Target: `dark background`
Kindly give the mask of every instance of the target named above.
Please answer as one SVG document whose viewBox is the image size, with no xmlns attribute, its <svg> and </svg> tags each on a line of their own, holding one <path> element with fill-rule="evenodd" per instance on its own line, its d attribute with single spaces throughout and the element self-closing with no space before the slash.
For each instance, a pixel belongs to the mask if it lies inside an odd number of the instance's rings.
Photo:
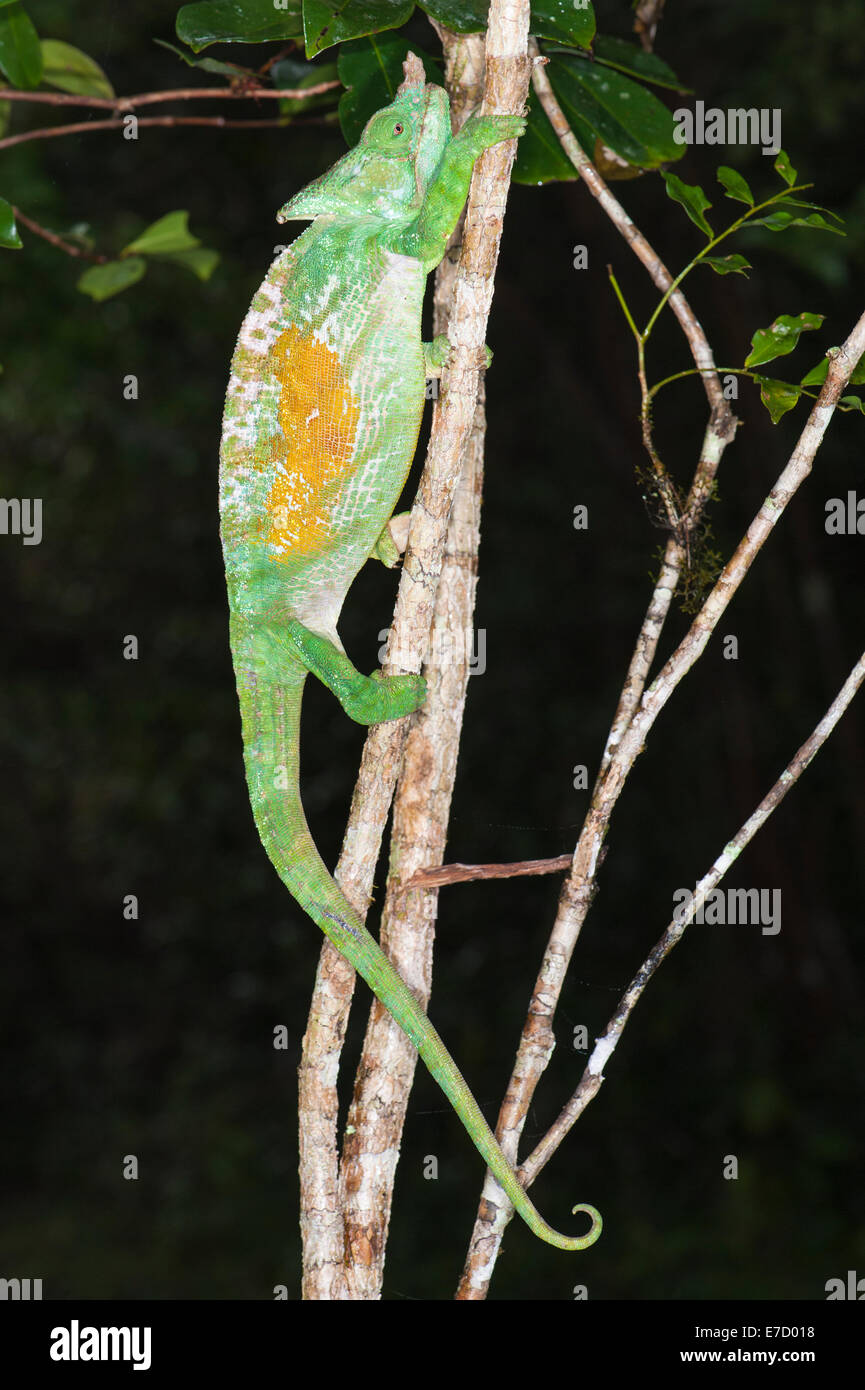
<svg viewBox="0 0 865 1390">
<path fill-rule="evenodd" d="M 25 232 L 25 250 L 0 256 L 2 494 L 45 499 L 42 545 L 2 537 L 3 984 L 0 1276 L 42 1277 L 46 1298 L 269 1298 L 279 1282 L 298 1295 L 296 1068 L 319 944 L 318 932 L 286 894 L 258 844 L 244 783 L 218 532 L 216 473 L 223 396 L 236 331 L 281 235 L 273 214 L 287 197 L 344 151 L 338 131 L 145 129 L 134 143 L 100 131 L 3 151 L 0 193 L 52 228 L 89 220 L 101 249 L 118 249 L 163 212 L 188 207 L 192 229 L 223 256 L 208 284 L 165 264 L 121 297 L 96 305 L 74 288 L 82 266 Z M 607 1070 L 607 1083 L 532 1191 L 542 1213 L 566 1230 L 573 1201 L 596 1202 L 607 1223 L 599 1245 L 571 1258 L 542 1245 L 514 1221 L 490 1296 L 567 1299 L 581 1282 L 595 1299 L 823 1299 L 825 1280 L 865 1268 L 863 942 L 865 787 L 861 698 L 726 883 L 782 890 L 783 930 L 774 938 L 749 927 L 693 927 L 648 990 Z M 488 461 L 477 626 L 486 630 L 487 670 L 471 682 L 447 858 L 473 862 L 554 855 L 572 848 L 589 796 L 571 788 L 574 763 L 595 772 L 664 538 L 642 503 L 633 345 L 606 280 L 608 261 L 642 316 L 656 300 L 645 274 L 580 184 L 512 188 L 490 329 Z M 523 1151 L 560 1109 L 583 1071 L 572 1029 L 600 1033 L 627 982 L 669 919 L 673 891 L 700 878 L 822 715 L 862 649 L 862 538 L 825 535 L 825 500 L 862 487 L 863 420 L 844 414 L 697 667 L 661 715 L 614 818 L 607 858 L 556 1019 L 558 1047 L 529 1119 Z M 721 364 L 741 364 L 753 333 L 780 313 L 825 312 L 826 324 L 768 372 L 797 381 L 862 311 L 864 34 L 856 0 L 818 7 L 800 0 L 671 1 L 656 47 L 707 104 L 782 108 L 784 146 L 816 198 L 847 218 L 847 240 L 801 230 L 737 243 L 756 267 L 749 280 L 696 271 L 687 289 Z M 493 1123 L 559 890 L 556 878 L 451 887 L 442 894 L 432 1015 Z M 449 1298 L 460 1270 L 482 1177 L 479 1159 L 434 1084 L 420 1067 L 405 1131 L 384 1285 L 385 1298 Z M 118 93 L 208 83 L 151 42 L 173 38 L 174 4 L 31 3 L 40 34 L 73 42 L 103 63 Z M 735 407 L 744 424 L 723 462 L 712 520 L 717 548 L 727 557 L 783 466 L 805 419 L 805 404 L 774 427 L 747 382 Z M 321 688 L 311 686 L 304 709 L 305 806 L 324 859 L 334 863 L 364 735 Z M 654 175 L 616 187 L 631 214 L 673 269 L 690 259 L 702 240 Z M 690 479 L 706 419 L 703 391 L 691 380 L 667 391 L 655 414 L 661 455 L 682 483 Z M 369 670 L 391 610 L 395 576 L 370 565 L 352 590 L 341 628 L 348 651 Z M 770 161 L 753 150 L 691 149 L 675 171 L 712 189 L 716 164 L 734 163 L 762 193 L 777 187 Z M 670 316 L 649 348 L 653 379 L 692 364 Z M 359 985 L 343 1079 L 347 1098 L 369 994 Z M 600 28 L 627 34 L 628 7 L 600 4 Z M 57 119 L 30 106 L 15 112 L 13 130 Z M 257 65 L 274 49 L 223 49 L 220 56 Z M 662 638 L 666 657 L 687 626 L 677 609 Z M 435 52 L 434 34 L 419 14 L 411 33 Z M 572 530 L 575 504 L 589 506 L 589 532 Z M 125 1154 L 139 1156 L 139 1181 L 122 1180 Z M 139 376 L 139 400 L 123 401 L 122 377 Z M 124 635 L 138 635 L 140 659 L 122 660 Z M 273 1051 L 272 1028 L 285 1023 L 290 1051 Z M 139 895 L 139 920 L 123 920 L 124 895 Z M 439 1156 L 439 1181 L 423 1180 L 423 1157 Z M 575 244 L 589 247 L 589 270 L 571 268 Z M 722 658 L 725 634 L 738 636 L 739 660 Z M 721 1178 L 728 1154 L 739 1157 L 738 1181 Z M 717 197 L 715 216 L 740 208 Z"/>
</svg>

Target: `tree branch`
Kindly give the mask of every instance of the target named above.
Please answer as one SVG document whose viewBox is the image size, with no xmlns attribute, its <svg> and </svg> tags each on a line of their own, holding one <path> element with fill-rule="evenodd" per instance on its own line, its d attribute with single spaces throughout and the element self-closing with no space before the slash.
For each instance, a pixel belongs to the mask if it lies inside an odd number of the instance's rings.
<svg viewBox="0 0 865 1390">
<path fill-rule="evenodd" d="M 26 227 L 32 232 L 71 256 L 86 259 L 101 264 L 107 263 L 110 258 L 102 253 L 97 253 L 71 243 L 43 226 L 23 213 L 19 208 L 13 205 L 12 210 L 16 222 Z"/>
<path fill-rule="evenodd" d="M 454 883 L 480 880 L 508 878 L 518 876 L 545 875 L 569 869 L 574 858 L 570 853 L 551 858 L 523 861 L 470 865 L 455 863 L 433 867 L 425 867 L 416 871 L 404 885 L 406 891 L 423 888 L 437 889 Z"/>
<path fill-rule="evenodd" d="M 241 87 L 186 88 L 147 92 L 129 96 L 108 98 L 85 95 L 12 89 L 0 89 L 0 100 L 58 106 L 80 106 L 124 112 L 143 106 L 174 100 L 215 99 L 304 99 L 343 86 L 339 80 L 334 79 L 302 88 Z"/>
<path fill-rule="evenodd" d="M 865 679 L 865 656 L 864 652 L 829 708 L 810 736 L 800 748 L 757 808 L 724 849 L 698 884 L 690 907 L 680 921 L 674 917 L 639 969 L 621 999 L 602 1036 L 598 1038 L 576 1091 L 546 1135 L 521 1167 L 520 1174 L 527 1186 L 533 1181 L 600 1088 L 604 1080 L 603 1070 L 619 1041 L 635 1006 L 653 975 L 682 936 L 697 912 L 743 850 L 792 788 L 830 735 Z"/>
<path fill-rule="evenodd" d="M 431 993 L 433 945 L 438 908 L 437 893 L 409 889 L 406 882 L 420 866 L 440 861 L 444 852 L 469 673 L 469 635 L 473 625 L 486 419 L 484 381 L 481 377 L 447 528 L 444 558 L 436 590 L 431 639 L 423 669 L 427 680 L 427 700 L 410 725 L 394 801 L 387 889 L 382 915 L 380 942 L 416 995 L 426 1003 Z M 417 1058 L 415 1050 L 384 1009 L 373 1004 L 352 1103 L 341 1171 L 350 1244 L 357 1250 L 368 1240 L 372 1258 L 352 1262 L 358 1296 L 373 1297 L 380 1287 L 400 1142 Z M 443 30 L 446 80 L 452 99 L 452 121 L 456 130 L 484 95 L 484 41 L 481 35 L 458 37 Z M 455 249 L 464 233 L 459 226 L 436 276 L 433 333 L 456 335 L 454 303 L 459 273 L 454 263 Z M 506 150 L 495 172 L 495 199 L 471 189 L 465 224 L 483 207 L 503 208 L 510 169 Z M 527 96 L 528 73 L 517 68 L 509 91 L 498 91 L 495 110 L 518 111 Z M 495 266 L 495 245 L 485 261 L 475 263 L 474 287 L 480 294 L 480 275 L 491 281 Z"/>
<path fill-rule="evenodd" d="M 136 118 L 138 127 L 163 127 L 198 126 L 225 129 L 255 129 L 285 127 L 288 123 L 288 117 L 232 120 L 221 116 L 205 117 L 167 116 Z M 45 127 L 0 139 L 0 150 L 36 140 L 57 138 L 78 133 L 87 133 L 99 130 L 123 130 L 122 119 L 111 119 L 79 122 L 53 127 Z M 300 119 L 291 119 L 291 126 L 298 127 L 323 123 L 324 118 L 311 116 Z"/>
<path fill-rule="evenodd" d="M 865 313 L 840 348 L 831 352 L 827 378 L 788 462 L 681 643 L 643 697 L 606 768 L 599 776 L 574 858 L 573 870 L 562 890 L 557 918 L 539 974 L 506 1104 L 524 1118 L 539 1075 L 552 1051 L 551 1021 L 569 962 L 592 898 L 596 874 L 613 811 L 625 781 L 657 718 L 681 679 L 701 655 L 715 627 L 792 497 L 807 477 L 838 400 L 865 347 Z M 501 1237 L 514 1212 L 500 1199 L 494 1222 L 477 1223 L 462 1283 L 466 1297 L 482 1297 Z M 546 1149 L 541 1141 L 546 1160 L 553 1148 Z"/>
</svg>

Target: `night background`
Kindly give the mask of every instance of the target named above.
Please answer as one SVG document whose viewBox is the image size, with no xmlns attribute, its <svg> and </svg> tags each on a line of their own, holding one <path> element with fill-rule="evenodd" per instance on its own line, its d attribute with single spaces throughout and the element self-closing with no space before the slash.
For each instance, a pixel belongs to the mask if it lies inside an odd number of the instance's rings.
<svg viewBox="0 0 865 1390">
<path fill-rule="evenodd" d="M 269 1299 L 278 1283 L 299 1297 L 296 1074 L 321 935 L 283 888 L 258 841 L 245 787 L 218 527 L 217 465 L 223 401 L 237 329 L 280 241 L 276 209 L 347 148 L 338 127 L 320 122 L 281 129 L 143 128 L 136 142 L 102 130 L 0 149 L 0 196 L 61 235 L 86 221 L 98 249 L 114 254 L 165 212 L 188 208 L 190 229 L 221 258 L 207 282 L 175 264 L 152 262 L 142 283 L 100 303 L 75 288 L 86 265 L 20 227 L 24 250 L 0 252 L 0 451 L 3 496 L 43 498 L 42 544 L 0 535 L 2 833 L 0 1276 L 42 1278 L 45 1298 Z M 588 1199 L 605 1215 L 601 1242 L 573 1258 L 542 1245 L 515 1219 L 489 1297 L 570 1300 L 578 1282 L 596 1299 L 825 1299 L 825 1281 L 865 1267 L 865 988 L 865 760 L 861 693 L 828 743 L 722 885 L 782 890 L 782 931 L 694 925 L 650 985 L 606 1070 L 606 1083 L 530 1192 L 551 1224 L 571 1231 L 570 1205 Z M 572 850 L 590 797 L 571 786 L 575 763 L 594 776 L 666 536 L 644 501 L 634 344 L 607 280 L 608 263 L 643 321 L 658 299 L 643 269 L 580 182 L 511 187 L 489 332 L 487 460 L 476 627 L 486 631 L 486 671 L 471 679 L 446 860 L 472 863 L 547 857 Z M 863 650 L 863 535 L 826 535 L 825 502 L 864 486 L 865 420 L 837 413 L 814 466 L 695 667 L 660 716 L 612 820 L 606 859 L 555 1020 L 558 1047 L 538 1090 L 520 1150 L 524 1156 L 573 1092 L 587 1058 L 571 1046 L 577 1024 L 599 1036 L 625 987 L 670 918 L 673 891 L 695 885 L 817 723 Z M 666 106 L 780 107 L 783 146 L 814 199 L 845 218 L 847 238 L 805 229 L 749 232 L 724 249 L 748 255 L 751 278 L 697 269 L 684 286 L 721 365 L 742 365 L 753 333 L 781 314 L 824 313 L 824 325 L 765 371 L 794 382 L 850 332 L 863 307 L 865 32 L 856 0 L 820 7 L 801 0 L 670 0 L 655 47 L 693 95 L 653 89 Z M 494 1124 L 561 884 L 555 877 L 454 885 L 441 892 L 431 1016 Z M 461 1271 L 482 1180 L 482 1162 L 422 1065 L 412 1092 L 391 1222 L 383 1298 L 449 1299 Z M 174 3 L 29 3 L 39 34 L 77 45 L 103 66 L 118 94 L 223 82 L 185 66 L 153 38 L 174 42 Z M 805 399 L 775 426 L 748 380 L 733 407 L 742 424 L 721 465 L 711 544 L 727 559 L 783 467 L 808 415 Z M 335 864 L 364 736 L 321 686 L 308 682 L 303 718 L 304 802 L 323 859 Z M 655 172 L 613 188 L 670 268 L 678 271 L 704 242 Z M 655 410 L 656 443 L 675 479 L 688 486 L 706 423 L 705 394 L 692 377 L 665 390 Z M 339 630 L 358 668 L 372 671 L 395 596 L 395 574 L 370 564 L 352 587 Z M 721 197 L 714 168 L 731 163 L 766 197 L 779 179 L 757 148 L 691 147 L 674 172 L 709 191 L 718 227 L 743 209 Z M 667 312 L 648 349 L 653 380 L 693 365 L 683 336 Z M 359 982 L 339 1081 L 347 1105 L 370 996 Z M 102 114 L 15 103 L 8 133 Z M 216 100 L 157 109 L 255 119 L 276 111 Z M 205 53 L 258 68 L 281 45 L 221 45 Z M 601 32 L 630 36 L 627 4 L 596 4 Z M 691 620 L 674 606 L 658 654 L 665 661 Z M 419 9 L 405 33 L 430 54 L 440 45 Z M 125 1154 L 138 1155 L 139 1180 L 123 1180 Z M 589 507 L 588 531 L 573 530 L 575 505 Z M 427 1154 L 439 1156 L 439 1181 L 422 1177 Z M 727 1154 L 739 1157 L 738 1181 L 721 1177 Z M 287 1052 L 271 1046 L 276 1024 L 293 1039 Z M 589 269 L 573 269 L 575 245 L 588 246 Z M 725 635 L 738 637 L 738 660 L 723 659 Z M 123 660 L 126 635 L 138 637 L 139 659 Z M 126 895 L 138 896 L 138 920 L 123 918 Z M 138 400 L 123 397 L 126 375 L 138 376 Z"/>
</svg>

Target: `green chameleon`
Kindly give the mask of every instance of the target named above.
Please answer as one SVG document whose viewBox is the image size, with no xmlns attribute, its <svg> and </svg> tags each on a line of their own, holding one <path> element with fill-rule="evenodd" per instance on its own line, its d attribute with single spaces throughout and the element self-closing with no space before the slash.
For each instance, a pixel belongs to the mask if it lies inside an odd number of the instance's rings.
<svg viewBox="0 0 865 1390">
<path fill-rule="evenodd" d="M 540 1238 L 563 1249 L 582 1249 L 596 1241 L 602 1218 L 589 1204 L 572 1208 L 590 1214 L 593 1226 L 584 1237 L 568 1237 L 552 1229 L 536 1211 L 491 1132 L 466 1082 L 415 998 L 330 876 L 310 835 L 300 799 L 298 738 L 302 689 L 310 671 L 332 691 L 350 718 L 364 725 L 403 717 L 423 704 L 426 686 L 420 675 L 362 676 L 345 655 L 336 627 L 347 590 L 370 556 L 394 566 L 400 551 L 387 528 L 416 450 L 428 375 L 439 374 L 450 350 L 446 337 L 421 343 L 421 312 L 427 274 L 439 263 L 465 202 L 475 161 L 486 148 L 524 133 L 523 117 L 473 115 L 453 138 L 446 91 L 424 83 L 422 64 L 410 54 L 395 101 L 370 118 L 356 147 L 282 207 L 277 220 L 313 219 L 311 226 L 275 259 L 240 329 L 225 406 L 220 469 L 221 530 L 230 607 L 230 637 L 241 712 L 246 772 L 254 816 L 264 847 L 288 890 L 365 980 L 412 1042 L 517 1211 Z"/>
</svg>

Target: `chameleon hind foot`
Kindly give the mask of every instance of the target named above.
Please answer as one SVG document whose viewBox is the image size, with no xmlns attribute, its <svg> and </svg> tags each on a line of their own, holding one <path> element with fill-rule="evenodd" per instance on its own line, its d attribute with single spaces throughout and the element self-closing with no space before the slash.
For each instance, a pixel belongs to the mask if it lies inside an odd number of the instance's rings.
<svg viewBox="0 0 865 1390">
<path fill-rule="evenodd" d="M 296 619 L 286 625 L 285 632 L 293 654 L 303 662 L 307 669 L 332 691 L 350 718 L 364 726 L 400 718 L 420 707 L 426 698 L 426 683 L 420 675 L 407 674 L 384 677 L 380 671 L 366 677 L 356 669 L 348 657 L 323 635 L 312 631 Z"/>
<path fill-rule="evenodd" d="M 411 713 L 424 703 L 426 696 L 426 682 L 422 676 L 410 674 L 387 676 L 375 671 L 370 677 L 357 676 L 357 684 L 345 696 L 338 696 L 343 707 L 352 719 L 361 724 L 371 724 L 399 718 Z"/>
</svg>

